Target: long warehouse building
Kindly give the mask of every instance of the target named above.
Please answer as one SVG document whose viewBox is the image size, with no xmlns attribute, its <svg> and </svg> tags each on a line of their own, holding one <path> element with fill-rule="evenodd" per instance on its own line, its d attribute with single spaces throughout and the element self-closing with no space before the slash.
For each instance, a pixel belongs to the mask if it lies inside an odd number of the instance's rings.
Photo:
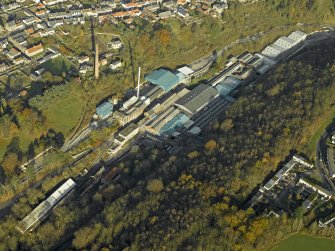
<svg viewBox="0 0 335 251">
<path fill-rule="evenodd" d="M 52 208 L 56 206 L 60 201 L 74 189 L 75 185 L 76 185 L 74 181 L 70 178 L 60 187 L 45 200 L 42 202 L 32 211 L 21 221 L 19 223 L 16 228 L 23 234 L 27 231 L 31 231 L 41 223 L 49 214 Z"/>
<path fill-rule="evenodd" d="M 188 115 L 193 116 L 208 104 L 219 96 L 219 92 L 213 87 L 209 85 L 204 84 L 200 84 L 195 88 L 177 101 L 175 103 L 176 107 L 177 106 Z"/>
</svg>

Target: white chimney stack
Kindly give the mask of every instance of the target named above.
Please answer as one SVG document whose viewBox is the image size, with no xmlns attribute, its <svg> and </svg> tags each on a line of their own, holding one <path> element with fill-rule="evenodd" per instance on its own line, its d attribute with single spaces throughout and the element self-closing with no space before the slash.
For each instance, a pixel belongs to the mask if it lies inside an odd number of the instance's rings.
<svg viewBox="0 0 335 251">
<path fill-rule="evenodd" d="M 140 85 L 140 81 L 141 67 L 139 67 L 138 76 L 138 80 L 137 95 L 137 99 L 139 99 L 139 95 Z"/>
</svg>

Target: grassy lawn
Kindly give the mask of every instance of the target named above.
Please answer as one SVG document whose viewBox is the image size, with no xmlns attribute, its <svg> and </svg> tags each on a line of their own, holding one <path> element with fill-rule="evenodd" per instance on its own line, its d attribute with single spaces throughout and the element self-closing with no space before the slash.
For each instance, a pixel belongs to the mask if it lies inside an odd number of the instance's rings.
<svg viewBox="0 0 335 251">
<path fill-rule="evenodd" d="M 297 234 L 282 241 L 274 248 L 270 250 L 273 251 L 325 251 L 331 251 L 335 250 L 335 241 L 326 239 L 312 237 L 304 235 Z"/>
<path fill-rule="evenodd" d="M 53 129 L 58 132 L 58 131 L 63 132 L 64 136 L 68 136 L 71 131 L 75 128 L 80 119 L 85 102 L 81 97 L 70 92 L 68 95 L 60 99 L 55 100 L 44 112 L 44 113 L 47 118 L 48 127 Z"/>
<path fill-rule="evenodd" d="M 22 72 L 18 70 L 17 70 L 9 76 L 9 81 L 11 89 L 18 91 L 27 86 L 30 85 L 31 81 L 30 77 L 25 74 Z"/>
<path fill-rule="evenodd" d="M 27 150 L 30 143 L 35 140 L 35 135 L 28 133 L 30 132 L 25 131 L 21 131 L 15 136 L 19 137 L 20 142 L 20 146 L 23 151 L 25 151 Z M 6 151 L 7 147 L 7 146 L 11 141 L 12 137 L 1 138 L 0 136 L 0 160 L 2 159 Z"/>
<path fill-rule="evenodd" d="M 0 138 L 0 159 L 2 159 L 6 151 L 8 145 L 13 137 L 17 136 L 20 141 L 20 146 L 22 151 L 26 152 L 30 143 L 34 141 L 35 138 L 39 138 L 41 133 L 46 133 L 48 129 L 53 129 L 57 132 L 62 132 L 65 138 L 70 134 L 72 130 L 76 127 L 80 120 L 85 103 L 85 100 L 81 96 L 79 91 L 75 91 L 75 87 L 73 90 L 58 98 L 48 105 L 46 109 L 42 111 L 45 116 L 47 120 L 46 130 L 42 131 L 37 134 L 33 134 L 26 130 L 21 130 L 7 138 Z"/>
<path fill-rule="evenodd" d="M 67 59 L 62 56 L 60 56 L 56 58 L 44 63 L 42 66 L 43 67 L 54 75 L 59 76 L 63 74 L 61 73 L 65 73 L 67 72 L 71 69 L 72 65 L 71 64 Z"/>
<path fill-rule="evenodd" d="M 0 159 L 2 159 L 4 154 L 6 150 L 7 145 L 9 144 L 10 140 L 6 138 L 0 138 Z"/>
<path fill-rule="evenodd" d="M 335 117 L 335 109 L 322 124 L 312 136 L 308 142 L 307 148 L 309 153 L 314 153 L 316 149 L 317 143 L 323 133 L 327 127 L 332 121 Z"/>
</svg>

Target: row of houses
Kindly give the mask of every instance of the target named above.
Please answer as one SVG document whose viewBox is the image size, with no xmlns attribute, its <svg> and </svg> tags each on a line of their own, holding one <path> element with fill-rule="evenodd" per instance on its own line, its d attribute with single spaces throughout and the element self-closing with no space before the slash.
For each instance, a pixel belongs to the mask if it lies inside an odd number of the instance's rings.
<svg viewBox="0 0 335 251">
<path fill-rule="evenodd" d="M 265 194 L 270 191 L 281 182 L 282 178 L 283 179 L 293 171 L 295 167 L 299 164 L 299 163 L 295 160 L 301 158 L 298 156 L 293 156 L 296 158 L 293 158 L 286 163 L 283 168 L 278 171 L 275 175 L 262 186 L 259 189 L 256 193 L 246 204 L 246 208 L 254 207 L 254 205 L 258 203 L 264 196 L 264 194 Z M 310 164 L 306 167 L 311 168 Z"/>
</svg>

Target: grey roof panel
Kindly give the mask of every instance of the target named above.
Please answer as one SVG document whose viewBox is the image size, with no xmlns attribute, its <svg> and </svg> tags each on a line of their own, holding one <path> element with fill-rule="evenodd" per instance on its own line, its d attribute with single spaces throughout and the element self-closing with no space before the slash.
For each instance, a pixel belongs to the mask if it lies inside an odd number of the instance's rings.
<svg viewBox="0 0 335 251">
<path fill-rule="evenodd" d="M 197 112 L 200 109 L 207 104 L 214 98 L 218 96 L 219 92 L 213 87 L 209 85 L 201 84 L 195 88 L 184 96 L 175 102 L 176 105 L 183 109 L 192 114 Z"/>
</svg>

